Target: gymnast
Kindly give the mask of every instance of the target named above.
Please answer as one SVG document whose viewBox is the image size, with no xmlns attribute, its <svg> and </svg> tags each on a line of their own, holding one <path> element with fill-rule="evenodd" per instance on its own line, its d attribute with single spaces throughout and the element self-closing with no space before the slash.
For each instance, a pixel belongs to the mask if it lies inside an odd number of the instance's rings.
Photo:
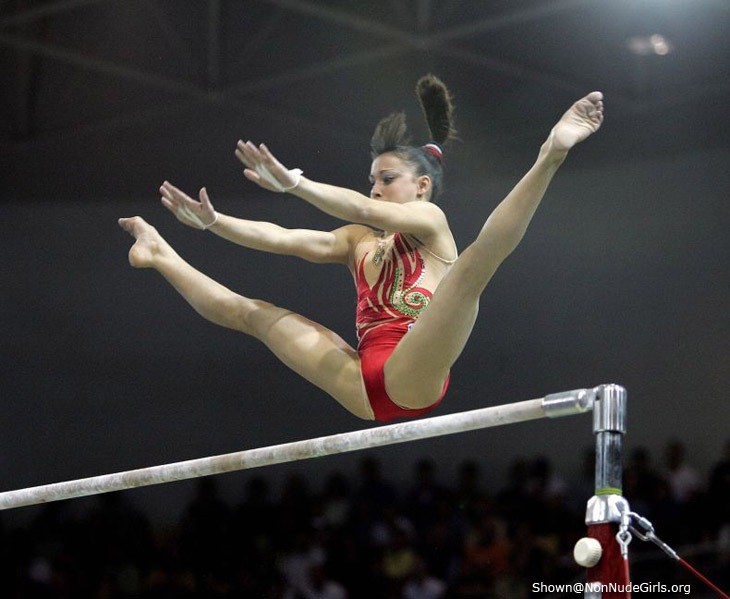
<svg viewBox="0 0 730 599">
<path fill-rule="evenodd" d="M 603 119 L 602 93 L 594 91 L 573 104 L 552 129 L 531 168 L 491 213 L 475 240 L 459 255 L 444 212 L 434 202 L 442 186 L 443 146 L 454 137 L 452 97 L 444 84 L 431 74 L 418 80 L 416 91 L 432 136 L 429 144 L 410 146 L 404 113 L 394 113 L 380 121 L 371 140 L 370 196 L 308 179 L 299 169 L 285 168 L 264 144 L 239 141 L 235 153 L 244 166 L 244 177 L 267 190 L 292 194 L 328 214 L 349 223 L 332 231 L 286 229 L 271 223 L 240 219 L 216 212 L 204 187 L 195 201 L 166 180 L 160 188 L 162 202 L 184 225 L 206 230 L 244 247 L 301 258 L 316 263 L 340 263 L 350 268 L 357 290 L 356 326 L 358 342 L 356 350 L 333 331 L 298 314 L 268 302 L 239 295 L 201 273 L 183 260 L 152 226 L 139 217 L 121 218 L 118 223 L 137 240 L 128 253 L 132 267 L 156 269 L 198 313 L 213 323 L 249 334 L 263 342 L 284 364 L 337 400 L 342 406 L 361 419 L 383 421 L 424 415 L 440 404 L 448 387 L 450 370 L 464 348 L 477 317 L 480 296 L 501 263 L 517 247 L 550 182 L 571 148 L 599 129 Z"/>
</svg>

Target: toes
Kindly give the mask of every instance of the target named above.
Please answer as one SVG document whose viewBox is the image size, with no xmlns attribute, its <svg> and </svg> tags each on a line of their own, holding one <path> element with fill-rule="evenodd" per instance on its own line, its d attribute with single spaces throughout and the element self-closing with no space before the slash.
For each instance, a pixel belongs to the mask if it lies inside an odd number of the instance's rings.
<svg viewBox="0 0 730 599">
<path fill-rule="evenodd" d="M 602 92 L 598 91 L 593 91 L 586 96 L 587 99 L 594 103 L 599 102 L 603 100 L 603 96 Z"/>
</svg>

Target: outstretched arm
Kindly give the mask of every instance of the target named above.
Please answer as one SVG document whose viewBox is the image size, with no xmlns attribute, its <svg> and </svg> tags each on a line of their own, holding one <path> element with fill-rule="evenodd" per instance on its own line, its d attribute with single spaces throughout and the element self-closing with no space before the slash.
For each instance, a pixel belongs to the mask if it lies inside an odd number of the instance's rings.
<svg viewBox="0 0 730 599">
<path fill-rule="evenodd" d="M 197 229 L 207 229 L 223 238 L 248 248 L 272 253 L 296 256 L 312 262 L 323 263 L 327 262 L 346 263 L 350 260 L 353 249 L 357 242 L 368 230 L 363 227 L 347 226 L 328 232 L 303 229 L 288 229 L 272 223 L 235 218 L 215 211 L 205 188 L 200 189 L 198 202 L 170 183 L 165 181 L 160 189 L 162 204 L 175 215 L 180 222 Z"/>
<path fill-rule="evenodd" d="M 411 233 L 425 242 L 449 226 L 440 208 L 428 202 L 417 201 L 401 204 L 376 201 L 360 193 L 349 189 L 317 182 L 303 177 L 299 169 L 289 170 L 278 161 L 264 144 L 257 147 L 251 142 L 238 141 L 236 155 L 245 167 L 244 174 L 249 180 L 270 191 L 288 192 L 306 201 L 326 213 L 349 222 L 363 224 L 383 230 Z"/>
</svg>

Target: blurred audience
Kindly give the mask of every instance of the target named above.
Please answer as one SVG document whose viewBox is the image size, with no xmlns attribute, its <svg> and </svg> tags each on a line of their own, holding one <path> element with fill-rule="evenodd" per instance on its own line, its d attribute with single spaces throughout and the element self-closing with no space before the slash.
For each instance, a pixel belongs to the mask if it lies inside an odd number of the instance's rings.
<svg viewBox="0 0 730 599">
<path fill-rule="evenodd" d="M 157 530 L 143 512 L 133 506 L 133 493 L 100 494 L 87 514 L 72 517 L 68 501 L 44 505 L 29 525 L 10 530 L 7 518 L 0 518 L 0 593 L 10 599 L 78 598 L 105 599 L 239 598 L 304 599 L 463 599 L 496 597 L 527 598 L 533 581 L 566 582 L 579 579 L 583 572 L 572 560 L 572 546 L 585 532 L 583 521 L 596 456 L 589 449 L 583 454 L 579 477 L 570 484 L 545 456 L 514 459 L 503 487 L 489 489 L 482 476 L 482 464 L 472 460 L 460 465 L 453 488 L 440 481 L 436 460 L 422 459 L 415 463 L 412 478 L 402 489 L 388 480 L 379 461 L 370 454 L 360 459 L 358 481 L 341 472 L 331 472 L 318 493 L 308 480 L 294 470 L 284 482 L 278 498 L 273 497 L 269 483 L 261 475 L 248 478 L 241 501 L 232 506 L 220 495 L 216 478 L 197 480 L 195 493 L 176 526 L 169 530 Z M 687 458 L 684 444 L 673 439 L 665 445 L 663 465 L 654 464 L 647 448 L 637 447 L 627 453 L 624 475 L 624 494 L 633 509 L 653 521 L 658 535 L 672 547 L 707 544 L 717 549 L 700 556 L 698 566 L 719 584 L 726 584 L 730 567 L 730 440 L 705 481 Z M 689 582 L 655 547 L 635 542 L 631 551 L 644 557 L 656 553 L 656 566 L 635 566 L 635 579 Z"/>
</svg>

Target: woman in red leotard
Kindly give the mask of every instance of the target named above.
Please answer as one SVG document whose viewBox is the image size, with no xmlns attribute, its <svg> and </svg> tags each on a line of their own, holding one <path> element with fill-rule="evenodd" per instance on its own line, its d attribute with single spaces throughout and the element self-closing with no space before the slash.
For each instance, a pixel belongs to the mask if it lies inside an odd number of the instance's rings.
<svg viewBox="0 0 730 599">
<path fill-rule="evenodd" d="M 440 80 L 430 75 L 420 79 L 416 88 L 433 140 L 424 146 L 409 145 L 403 113 L 392 114 L 379 122 L 372 139 L 371 191 L 369 197 L 348 189 L 317 182 L 303 176 L 302 170 L 285 168 L 265 146 L 239 140 L 236 151 L 247 178 L 267 190 L 290 193 L 329 214 L 351 223 L 330 232 L 283 228 L 270 223 L 238 219 L 215 211 L 204 187 L 196 201 L 166 181 L 161 188 L 162 202 L 184 225 L 207 230 L 245 247 L 303 258 L 311 262 L 347 264 L 357 287 L 357 350 L 332 331 L 289 310 L 232 292 L 186 263 L 158 233 L 140 217 L 120 218 L 120 225 L 137 239 L 128 256 L 133 267 L 157 269 L 202 316 L 217 324 L 247 333 L 262 341 L 286 365 L 330 395 L 359 418 L 382 421 L 422 415 L 440 404 L 448 386 L 450 369 L 465 346 L 476 319 L 481 294 L 500 264 L 518 245 L 551 180 L 571 148 L 599 129 L 603 118 L 602 94 L 594 91 L 573 104 L 552 129 L 533 166 L 489 216 L 476 239 L 459 255 L 444 212 L 434 203 L 442 185 L 443 145 L 453 137 L 451 94 Z"/>
</svg>

